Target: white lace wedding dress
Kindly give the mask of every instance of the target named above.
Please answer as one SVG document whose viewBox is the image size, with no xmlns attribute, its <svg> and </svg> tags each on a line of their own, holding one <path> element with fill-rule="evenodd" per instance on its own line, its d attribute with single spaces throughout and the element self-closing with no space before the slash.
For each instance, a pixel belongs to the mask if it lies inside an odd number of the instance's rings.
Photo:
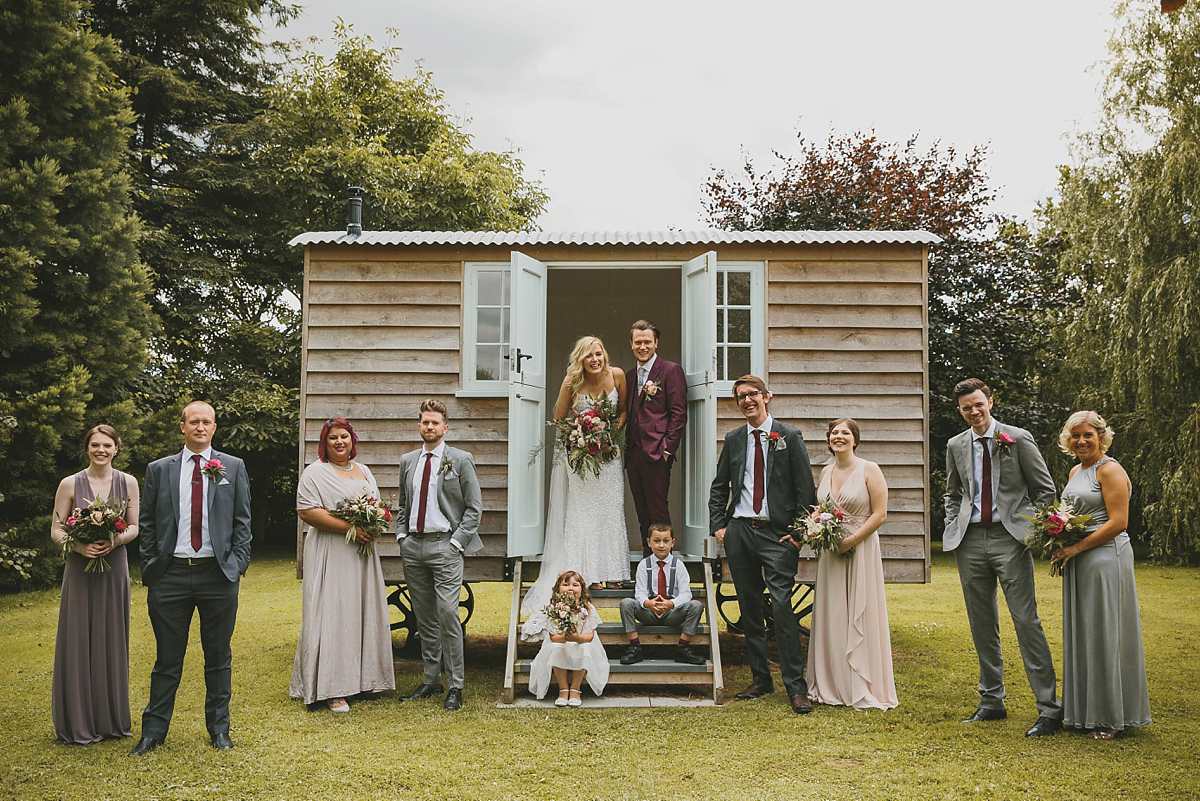
<svg viewBox="0 0 1200 801">
<path fill-rule="evenodd" d="M 588 584 L 630 579 L 630 563 L 628 536 L 625 523 L 623 457 L 602 464 L 599 477 L 589 473 L 582 477 L 569 469 L 565 458 L 559 458 L 552 469 L 546 521 L 546 538 L 538 580 L 527 594 L 522 605 L 522 613 L 527 616 L 543 608 L 548 602 L 558 573 L 567 569 L 579 572 Z M 589 395 L 580 395 L 575 402 L 576 411 L 581 412 L 593 407 L 595 402 Z M 608 393 L 612 404 L 618 402 L 615 388 Z"/>
</svg>

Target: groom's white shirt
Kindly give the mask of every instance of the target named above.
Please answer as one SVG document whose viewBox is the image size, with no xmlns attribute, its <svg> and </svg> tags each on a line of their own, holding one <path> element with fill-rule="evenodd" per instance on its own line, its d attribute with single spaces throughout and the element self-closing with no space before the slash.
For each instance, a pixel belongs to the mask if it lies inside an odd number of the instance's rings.
<svg viewBox="0 0 1200 801">
<path fill-rule="evenodd" d="M 657 354 L 655 354 L 643 365 L 639 365 L 637 369 L 637 388 L 640 393 L 657 359 Z"/>
<path fill-rule="evenodd" d="M 204 509 L 201 528 L 202 544 L 198 551 L 193 549 L 191 543 L 191 483 L 194 472 L 193 452 L 185 446 L 181 455 L 179 483 L 179 521 L 177 527 L 177 540 L 173 554 L 182 558 L 203 558 L 215 556 L 209 532 L 208 495 L 210 488 L 209 478 L 201 471 L 202 499 Z M 213 457 L 211 444 L 200 452 L 202 465 Z"/>
</svg>

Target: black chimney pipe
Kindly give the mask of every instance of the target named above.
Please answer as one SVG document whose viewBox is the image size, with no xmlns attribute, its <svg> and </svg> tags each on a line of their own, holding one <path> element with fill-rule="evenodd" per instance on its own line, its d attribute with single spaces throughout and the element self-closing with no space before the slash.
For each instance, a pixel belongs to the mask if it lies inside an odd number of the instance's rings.
<svg viewBox="0 0 1200 801">
<path fill-rule="evenodd" d="M 362 198 L 363 188 L 350 185 L 349 190 L 350 195 L 347 208 L 348 218 L 347 235 L 356 236 L 362 234 L 362 206 L 363 202 Z"/>
</svg>

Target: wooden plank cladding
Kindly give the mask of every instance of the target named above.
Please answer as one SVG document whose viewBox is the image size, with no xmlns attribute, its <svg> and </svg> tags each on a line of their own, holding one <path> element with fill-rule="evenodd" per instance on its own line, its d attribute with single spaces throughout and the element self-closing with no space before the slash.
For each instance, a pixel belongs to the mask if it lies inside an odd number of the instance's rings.
<svg viewBox="0 0 1200 801">
<path fill-rule="evenodd" d="M 360 435 L 360 458 L 373 469 L 385 494 L 395 491 L 400 456 L 420 446 L 416 423 L 418 405 L 425 397 L 436 397 L 450 408 L 449 442 L 474 453 L 485 497 L 484 533 L 488 577 L 500 570 L 507 542 L 508 398 L 463 391 L 464 324 L 477 310 L 463 308 L 468 262 L 508 263 L 513 249 L 584 279 L 587 270 L 612 270 L 623 266 L 673 268 L 709 250 L 716 250 L 718 263 L 758 264 L 766 282 L 758 298 L 766 379 L 773 394 L 771 414 L 803 430 L 816 475 L 831 458 L 822 442 L 829 419 L 851 416 L 862 426 L 861 456 L 880 463 L 890 487 L 889 517 L 880 533 L 886 579 L 894 583 L 929 581 L 928 396 L 925 244 L 848 242 L 833 243 L 637 244 L 433 245 L 310 244 L 306 246 L 300 464 L 315 460 L 317 435 L 327 416 L 346 416 Z M 717 404 L 717 440 L 745 421 L 722 383 Z M 626 366 L 630 356 L 623 343 L 608 344 L 614 363 Z M 401 571 L 397 553 L 386 547 L 389 577 Z M 552 403 L 559 375 L 548 375 L 548 402 Z M 801 560 L 801 574 L 812 573 L 812 560 Z"/>
</svg>

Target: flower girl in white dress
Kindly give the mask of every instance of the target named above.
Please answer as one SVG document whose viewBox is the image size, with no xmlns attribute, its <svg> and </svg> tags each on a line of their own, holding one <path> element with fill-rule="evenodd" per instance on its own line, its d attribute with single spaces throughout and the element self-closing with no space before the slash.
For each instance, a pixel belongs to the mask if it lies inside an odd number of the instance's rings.
<svg viewBox="0 0 1200 801">
<path fill-rule="evenodd" d="M 567 570 L 558 574 L 551 598 L 563 593 L 579 602 L 575 630 L 564 634 L 559 620 L 553 619 L 546 609 L 536 610 L 522 627 L 522 638 L 528 641 L 542 640 L 542 647 L 530 666 L 529 690 L 539 699 L 545 697 L 552 673 L 559 690 L 555 706 L 582 706 L 581 688 L 584 677 L 597 697 L 602 694 L 609 675 L 609 666 L 606 652 L 595 631 L 601 621 L 595 608 L 590 602 L 586 581 L 578 572 Z"/>
</svg>

